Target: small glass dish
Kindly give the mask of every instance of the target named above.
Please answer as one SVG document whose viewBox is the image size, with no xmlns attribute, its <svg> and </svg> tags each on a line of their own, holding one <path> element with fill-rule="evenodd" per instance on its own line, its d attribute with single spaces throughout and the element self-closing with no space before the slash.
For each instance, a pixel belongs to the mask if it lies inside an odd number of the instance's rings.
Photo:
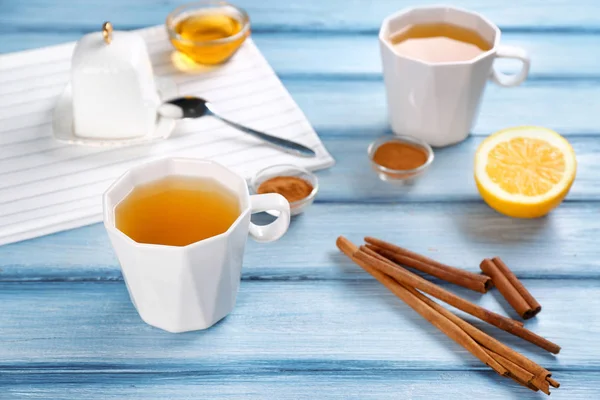
<svg viewBox="0 0 600 400">
<path fill-rule="evenodd" d="M 258 194 L 258 189 L 261 184 L 267 180 L 276 177 L 286 176 L 291 177 L 296 177 L 302 179 L 310 184 L 313 188 L 309 195 L 300 200 L 290 202 L 290 208 L 292 216 L 300 214 L 309 206 L 313 203 L 319 188 L 318 179 L 315 174 L 299 166 L 282 164 L 283 165 L 276 165 L 265 168 L 257 172 L 255 176 L 251 180 L 250 185 L 253 192 Z M 267 212 L 272 215 L 276 215 L 272 212 Z"/>
<path fill-rule="evenodd" d="M 216 0 L 205 0 L 183 5 L 172 11 L 166 18 L 166 28 L 172 45 L 180 52 L 198 64 L 211 65 L 217 65 L 223 63 L 232 57 L 241 46 L 250 33 L 250 20 L 246 11 L 224 1 Z"/>
<path fill-rule="evenodd" d="M 382 181 L 394 183 L 407 183 L 425 172 L 433 162 L 434 158 L 434 153 L 431 147 L 425 142 L 419 139 L 405 135 L 396 135 L 392 136 L 388 135 L 377 139 L 368 146 L 368 153 L 373 169 L 377 172 L 378 176 Z M 374 157 L 376 151 L 382 144 L 393 142 L 410 145 L 421 149 L 425 154 L 427 158 L 425 163 L 414 169 L 398 170 L 387 168 L 375 162 Z"/>
</svg>

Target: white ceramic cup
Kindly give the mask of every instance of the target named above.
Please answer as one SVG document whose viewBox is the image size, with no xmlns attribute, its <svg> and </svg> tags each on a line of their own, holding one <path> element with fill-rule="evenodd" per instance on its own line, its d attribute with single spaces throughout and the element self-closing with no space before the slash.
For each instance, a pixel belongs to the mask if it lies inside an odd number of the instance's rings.
<svg viewBox="0 0 600 400">
<path fill-rule="evenodd" d="M 389 116 L 392 129 L 396 134 L 413 136 L 421 139 L 433 146 L 447 146 L 461 141 L 466 138 L 475 122 L 481 100 L 488 78 L 500 86 L 517 86 L 525 80 L 529 72 L 530 60 L 525 50 L 517 47 L 499 45 L 501 33 L 498 27 L 480 14 L 462 9 L 445 6 L 432 6 L 406 9 L 387 17 L 381 26 L 379 37 Z M 468 28 L 477 32 L 493 46 L 490 50 L 469 61 L 432 63 L 421 61 L 398 54 L 389 40 L 394 34 L 409 25 L 437 22 L 448 23 Z M 495 69 L 492 64 L 496 58 L 510 58 L 520 60 L 522 64 L 520 71 L 514 75 L 507 75 Z"/>
<path fill-rule="evenodd" d="M 286 199 L 278 194 L 249 195 L 246 181 L 240 176 L 219 164 L 209 161 L 188 159 L 168 158 L 149 163 L 129 170 L 104 193 L 104 223 L 121 266 L 124 279 L 132 302 L 143 320 L 150 325 L 172 332 L 179 332 L 206 329 L 225 317 L 234 307 L 239 286 L 244 250 L 248 233 L 258 242 L 267 242 L 279 239 L 288 229 L 290 218 L 290 207 Z M 183 247 L 137 243 L 118 229 L 115 223 L 115 208 L 135 187 L 168 176 L 188 176 L 214 179 L 237 195 L 241 211 L 240 215 L 225 233 Z M 275 210 L 279 212 L 278 218 L 269 225 L 259 226 L 250 222 L 251 213 Z"/>
</svg>

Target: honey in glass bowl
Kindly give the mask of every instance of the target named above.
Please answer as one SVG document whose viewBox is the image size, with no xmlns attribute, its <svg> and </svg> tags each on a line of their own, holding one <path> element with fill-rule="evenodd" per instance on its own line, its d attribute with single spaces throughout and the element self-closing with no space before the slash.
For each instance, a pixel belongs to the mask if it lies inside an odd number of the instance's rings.
<svg viewBox="0 0 600 400">
<path fill-rule="evenodd" d="M 249 35 L 250 25 L 247 13 L 243 10 L 225 2 L 208 0 L 182 6 L 174 10 L 167 18 L 166 24 L 170 40 L 176 49 L 197 63 L 210 65 L 221 64 L 233 56 Z"/>
</svg>

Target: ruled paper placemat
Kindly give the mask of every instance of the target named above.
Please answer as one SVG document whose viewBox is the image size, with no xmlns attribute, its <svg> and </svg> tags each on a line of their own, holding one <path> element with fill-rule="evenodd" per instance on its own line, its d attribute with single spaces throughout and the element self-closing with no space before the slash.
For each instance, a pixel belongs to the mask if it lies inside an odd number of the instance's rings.
<svg viewBox="0 0 600 400">
<path fill-rule="evenodd" d="M 183 73 L 172 61 L 173 52 L 163 27 L 154 27 L 138 31 L 146 40 L 156 76 L 170 76 L 178 84 L 179 93 L 204 97 L 230 119 L 281 137 L 297 141 L 316 149 L 319 157 L 311 159 L 292 156 L 267 146 L 211 117 L 192 120 L 179 121 L 172 136 L 164 141 L 122 148 L 89 148 L 62 144 L 53 139 L 51 126 L 52 110 L 69 79 L 70 61 L 74 43 L 0 56 L 0 244 L 14 242 L 102 221 L 101 196 L 107 187 L 130 167 L 158 158 L 173 156 L 212 159 L 229 167 L 248 179 L 258 170 L 270 165 L 285 163 L 297 164 L 312 170 L 333 166 L 334 161 L 303 114 L 252 41 L 248 40 L 236 55 L 225 66 L 198 68 Z"/>
</svg>

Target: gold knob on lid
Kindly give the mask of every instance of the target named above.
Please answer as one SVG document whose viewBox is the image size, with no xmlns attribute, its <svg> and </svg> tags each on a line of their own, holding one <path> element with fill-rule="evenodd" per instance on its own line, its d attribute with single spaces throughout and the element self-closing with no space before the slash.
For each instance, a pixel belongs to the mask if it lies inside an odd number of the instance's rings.
<svg viewBox="0 0 600 400">
<path fill-rule="evenodd" d="M 102 32 L 104 40 L 106 44 L 110 44 L 112 40 L 112 36 L 113 28 L 112 24 L 109 22 L 105 22 L 102 27 Z"/>
</svg>

